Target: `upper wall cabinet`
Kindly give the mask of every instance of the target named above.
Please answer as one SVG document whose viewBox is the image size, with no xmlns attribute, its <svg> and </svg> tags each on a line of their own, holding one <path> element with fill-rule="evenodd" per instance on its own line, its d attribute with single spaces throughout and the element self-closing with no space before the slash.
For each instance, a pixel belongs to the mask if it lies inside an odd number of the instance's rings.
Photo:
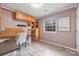
<svg viewBox="0 0 79 59">
<path fill-rule="evenodd" d="M 25 19 L 25 15 L 23 13 L 19 12 L 15 12 L 15 18 L 18 20 L 24 20 Z"/>
<path fill-rule="evenodd" d="M 13 14 L 15 14 L 14 17 L 18 20 L 28 21 L 32 22 L 36 22 L 35 18 L 29 15 L 27 15 L 18 11 L 17 11 Z"/>
<path fill-rule="evenodd" d="M 0 8 L 0 30 L 3 31 L 6 29 L 4 28 L 10 28 L 15 27 L 15 24 L 13 23 L 12 12 L 12 11 L 5 9 L 1 7 Z"/>
</svg>

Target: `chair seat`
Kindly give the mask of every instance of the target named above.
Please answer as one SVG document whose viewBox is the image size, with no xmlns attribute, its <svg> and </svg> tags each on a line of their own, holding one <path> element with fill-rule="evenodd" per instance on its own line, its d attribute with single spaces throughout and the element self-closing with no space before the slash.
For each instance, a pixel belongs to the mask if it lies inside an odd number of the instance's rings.
<svg viewBox="0 0 79 59">
<path fill-rule="evenodd" d="M 20 33 L 19 36 L 18 40 L 16 40 L 20 43 L 19 44 L 25 43 L 23 42 L 26 42 L 26 37 L 27 37 L 26 33 Z"/>
</svg>

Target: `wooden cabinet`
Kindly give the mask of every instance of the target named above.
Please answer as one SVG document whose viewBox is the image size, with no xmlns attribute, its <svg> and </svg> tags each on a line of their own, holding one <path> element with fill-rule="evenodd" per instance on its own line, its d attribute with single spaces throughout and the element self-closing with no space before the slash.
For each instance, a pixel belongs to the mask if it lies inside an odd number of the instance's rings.
<svg viewBox="0 0 79 59">
<path fill-rule="evenodd" d="M 35 33 L 35 37 L 36 37 L 35 41 L 39 41 L 40 35 L 40 33 L 39 28 L 36 28 Z"/>
<path fill-rule="evenodd" d="M 5 22 L 4 24 L 4 19 L 2 19 L 3 13 L 2 7 L 0 7 L 0 31 L 3 31 L 4 30 L 4 26 Z"/>
<path fill-rule="evenodd" d="M 5 9 L 1 7 L 0 8 L 0 33 L 1 33 L 0 37 L 3 37 L 1 36 L 6 37 L 4 36 L 8 37 L 6 36 L 13 36 L 18 34 L 16 33 L 23 32 L 22 28 L 18 28 L 13 21 L 12 13 L 14 13 L 12 11 Z M 16 27 L 17 27 L 17 28 L 16 29 Z"/>
<path fill-rule="evenodd" d="M 25 18 L 26 21 L 30 22 L 31 18 L 30 20 L 30 16 L 26 15 Z"/>
<path fill-rule="evenodd" d="M 30 22 L 36 22 L 36 19 L 33 17 L 29 15 L 27 15 L 21 12 L 17 11 L 16 10 L 14 17 L 15 15 L 16 20 L 22 20 Z"/>
<path fill-rule="evenodd" d="M 1 10 L 1 26 L 2 30 L 5 30 L 5 28 L 10 28 L 14 27 L 13 19 L 12 16 L 12 12 L 3 8 Z"/>
<path fill-rule="evenodd" d="M 37 24 L 38 24 L 35 18 L 29 15 L 27 15 L 23 13 L 16 11 L 17 12 L 13 12 L 9 10 L 5 9 L 1 7 L 0 8 L 0 30 L 1 32 L 4 31 L 1 35 L 4 36 L 11 36 L 15 35 L 20 32 L 23 32 L 22 27 L 20 30 L 19 26 L 17 29 L 15 23 L 14 24 L 14 20 L 22 20 L 26 22 L 30 22 L 30 26 L 33 26 L 34 24 L 35 28 Z M 38 28 L 33 31 L 35 31 L 35 35 L 36 39 L 34 39 L 34 41 L 38 41 L 39 39 L 39 29 Z M 14 16 L 15 18 L 16 19 L 13 18 Z"/>
<path fill-rule="evenodd" d="M 19 12 L 15 12 L 15 15 L 13 15 L 17 17 L 15 18 L 18 20 L 25 20 L 25 15 L 23 13 Z"/>
<path fill-rule="evenodd" d="M 35 24 L 36 20 L 35 18 L 31 18 L 31 22 L 34 22 Z"/>
<path fill-rule="evenodd" d="M 0 31 L 1 29 L 1 6 L 0 8 Z"/>
</svg>

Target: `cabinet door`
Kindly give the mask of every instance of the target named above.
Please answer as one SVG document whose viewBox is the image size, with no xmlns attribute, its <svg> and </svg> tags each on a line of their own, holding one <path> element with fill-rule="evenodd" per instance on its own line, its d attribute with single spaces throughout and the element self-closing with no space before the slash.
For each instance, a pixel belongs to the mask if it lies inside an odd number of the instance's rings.
<svg viewBox="0 0 79 59">
<path fill-rule="evenodd" d="M 0 32 L 1 30 L 1 6 L 0 8 Z"/>
<path fill-rule="evenodd" d="M 3 10 L 2 12 L 2 7 L 0 7 L 0 31 L 4 30 L 3 25 L 4 22 L 2 18 Z"/>
<path fill-rule="evenodd" d="M 8 10 L 2 8 L 1 11 L 2 12 L 1 17 L 1 22 L 2 20 L 1 25 L 1 27 L 4 31 L 5 29 L 6 28 L 12 28 L 13 26 L 12 16 L 12 12 Z"/>
<path fill-rule="evenodd" d="M 16 19 L 19 20 L 24 20 L 24 14 L 20 13 L 21 12 L 16 12 Z"/>
</svg>

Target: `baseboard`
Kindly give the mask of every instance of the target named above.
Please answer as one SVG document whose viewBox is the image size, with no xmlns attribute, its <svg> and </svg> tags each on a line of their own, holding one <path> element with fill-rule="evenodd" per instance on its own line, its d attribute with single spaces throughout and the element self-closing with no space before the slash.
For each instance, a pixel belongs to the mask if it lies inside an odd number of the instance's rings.
<svg viewBox="0 0 79 59">
<path fill-rule="evenodd" d="M 78 52 L 77 51 L 77 49 L 68 47 L 66 46 L 55 43 L 53 43 L 43 40 L 39 40 L 43 42 L 44 42 L 55 45 L 65 48 L 70 50 Z"/>
</svg>

